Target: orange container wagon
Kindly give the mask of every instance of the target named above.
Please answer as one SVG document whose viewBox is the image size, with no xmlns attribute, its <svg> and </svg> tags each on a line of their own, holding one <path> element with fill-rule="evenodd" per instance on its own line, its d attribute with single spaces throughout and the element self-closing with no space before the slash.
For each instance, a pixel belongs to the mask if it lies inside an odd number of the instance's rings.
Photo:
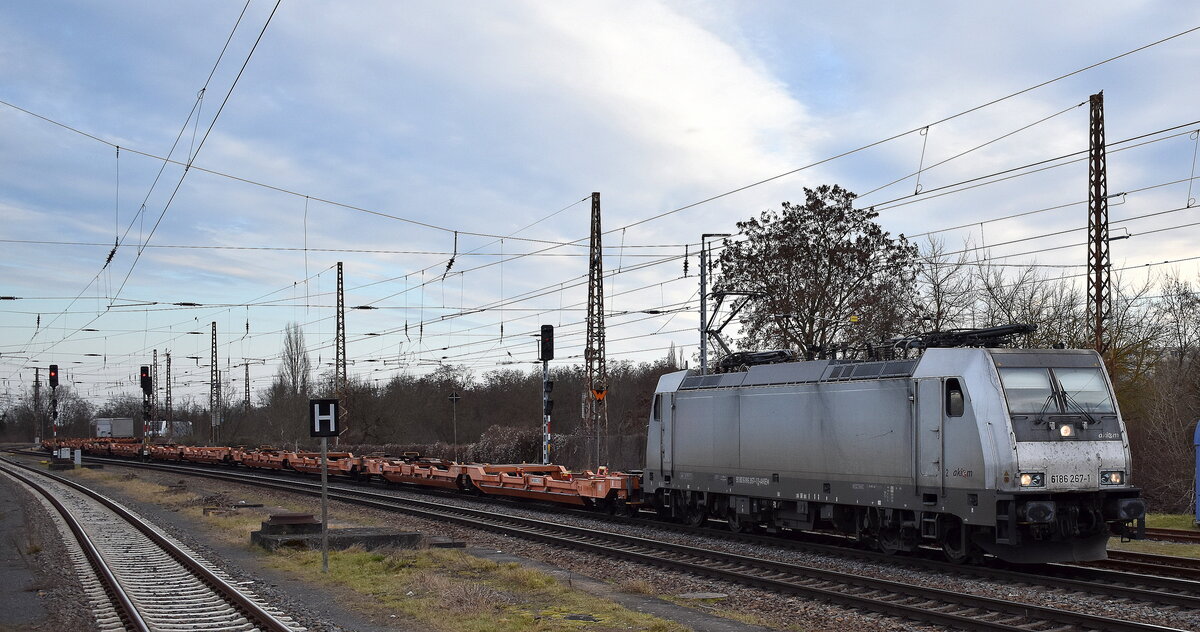
<svg viewBox="0 0 1200 632">
<path fill-rule="evenodd" d="M 368 463 L 368 472 L 393 483 L 407 484 L 461 490 L 465 482 L 464 466 L 444 459 L 422 458 L 414 460 L 382 458 L 371 458 Z"/>
<path fill-rule="evenodd" d="M 290 461 L 294 459 L 296 453 L 264 446 L 256 450 L 249 450 L 243 451 L 241 461 L 243 465 L 251 468 L 280 470 L 289 468 Z"/>
<path fill-rule="evenodd" d="M 365 473 L 364 457 L 357 457 L 349 452 L 327 452 L 329 474 L 356 478 Z M 320 474 L 321 470 L 320 452 L 297 452 L 294 460 L 290 462 L 291 468 L 300 472 Z"/>
<path fill-rule="evenodd" d="M 117 456 L 129 458 L 139 458 L 145 455 L 145 450 L 140 442 L 115 442 L 110 445 L 110 452 L 113 456 Z"/>
<path fill-rule="evenodd" d="M 216 464 L 228 463 L 232 461 L 233 448 L 221 446 L 186 446 L 183 450 L 182 458 L 186 461 L 195 463 Z"/>
<path fill-rule="evenodd" d="M 481 492 L 490 495 L 519 497 L 577 506 L 595 506 L 624 504 L 635 498 L 640 485 L 640 479 L 633 475 L 622 473 L 609 473 L 605 467 L 597 472 L 571 473 L 565 467 L 557 465 L 517 464 L 500 465 L 486 464 L 467 466 L 471 484 Z"/>
<path fill-rule="evenodd" d="M 152 445 L 147 448 L 148 453 L 151 459 L 156 460 L 178 461 L 182 460 L 182 455 L 183 447 L 172 444 L 166 444 L 164 445 Z"/>
</svg>

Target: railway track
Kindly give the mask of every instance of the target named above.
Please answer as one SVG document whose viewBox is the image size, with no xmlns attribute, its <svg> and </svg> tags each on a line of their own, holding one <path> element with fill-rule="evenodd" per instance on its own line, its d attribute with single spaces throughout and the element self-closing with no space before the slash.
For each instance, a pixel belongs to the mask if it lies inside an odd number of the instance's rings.
<svg viewBox="0 0 1200 632">
<path fill-rule="evenodd" d="M 1200 558 L 1191 558 L 1161 555 L 1119 550 L 1109 550 L 1109 560 L 1095 563 L 1094 566 L 1132 572 L 1183 578 L 1197 582 L 1200 586 Z"/>
<path fill-rule="evenodd" d="M 718 551 L 554 522 L 496 513 L 494 509 L 478 509 L 404 497 L 373 490 L 335 486 L 329 492 L 333 500 L 467 526 L 554 545 L 812 598 L 898 617 L 957 629 L 997 631 L 1036 630 L 1101 630 L 1119 632 L 1164 632 L 1174 628 L 1096 616 L 1053 607 L 993 598 Z M 319 495 L 319 484 L 295 479 L 176 465 L 133 463 L 113 459 L 116 464 L 211 478 L 296 493 Z M 1145 599 L 1194 608 L 1200 606 L 1195 591 L 1189 596 L 1131 587 L 1128 581 L 1117 587 L 1055 577 L 1050 585 L 1059 591 L 1094 590 L 1118 594 L 1127 599 Z M 1013 581 L 1027 584 L 1036 580 L 1036 575 L 1014 573 Z"/>
<path fill-rule="evenodd" d="M 138 632 L 196 630 L 216 632 L 262 630 L 270 632 L 291 632 L 305 629 L 280 613 L 271 611 L 256 598 L 235 587 L 216 570 L 154 527 L 105 497 L 75 482 L 0 458 L 0 470 L 37 492 L 52 505 L 73 535 L 92 569 L 103 593 L 111 600 L 111 607 L 97 613 L 101 628 L 107 630 L 125 629 Z"/>
<path fill-rule="evenodd" d="M 1200 531 L 1160 528 L 1145 528 L 1145 534 L 1148 539 L 1161 540 L 1175 542 L 1200 544 Z"/>
<path fill-rule="evenodd" d="M 927 571 L 946 577 L 974 578 L 1017 585 L 1042 585 L 1055 590 L 1107 595 L 1117 598 L 1200 610 L 1200 560 L 1115 551 L 1109 552 L 1112 559 L 1102 562 L 1075 564 L 1053 564 L 1030 566 L 1008 566 L 997 564 L 982 566 L 948 564 L 942 561 L 937 551 L 929 550 L 910 556 L 892 556 L 856 547 L 843 536 L 833 536 L 817 532 L 803 532 L 797 537 L 784 537 L 743 532 L 731 533 L 720 528 L 696 527 L 675 523 L 609 516 L 604 521 L 677 533 L 768 547 L 781 548 Z M 139 462 L 103 457 L 84 457 L 91 461 L 154 469 L 170 468 L 181 474 L 205 475 L 210 473 L 257 477 L 274 481 L 294 481 L 299 475 L 293 472 L 250 472 L 200 464 Z M 503 499 L 470 497 L 431 488 L 415 493 L 489 505 L 498 502 L 529 509 L 531 505 L 513 502 Z M 597 512 L 552 506 L 553 513 L 574 515 L 586 519 L 598 519 Z M 363 482 L 332 482 L 333 486 L 351 494 L 363 489 Z M 394 491 L 402 488 L 384 488 Z"/>
</svg>

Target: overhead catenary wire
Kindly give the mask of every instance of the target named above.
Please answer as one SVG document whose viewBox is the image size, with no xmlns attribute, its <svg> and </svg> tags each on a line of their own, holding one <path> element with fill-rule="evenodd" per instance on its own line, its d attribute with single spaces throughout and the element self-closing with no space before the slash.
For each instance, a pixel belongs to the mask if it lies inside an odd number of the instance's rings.
<svg viewBox="0 0 1200 632">
<path fill-rule="evenodd" d="M 277 0 L 227 91 L 224 98 L 210 122 L 202 138 L 189 158 L 179 179 L 145 240 L 148 243 L 155 233 L 169 209 L 184 181 L 192 164 L 202 149 L 229 101 L 235 88 L 238 84 L 280 5 L 281 0 Z M 132 264 L 124 279 L 114 295 L 114 298 L 119 296 L 140 259 L 145 247 L 139 247 Z"/>
<path fill-rule="evenodd" d="M 188 125 L 188 123 L 198 111 L 200 101 L 204 92 L 208 86 L 227 50 L 230 42 L 240 23 L 249 5 L 249 0 L 247 0 L 243 7 L 220 52 L 214 65 L 205 81 L 204 85 L 193 104 L 191 111 L 178 132 L 170 150 L 151 185 L 139 211 L 135 216 L 134 220 L 141 216 L 149 197 L 155 188 L 171 156 L 178 145 L 181 138 Z M 98 280 L 103 272 L 108 266 L 120 245 L 121 241 L 127 237 L 132 226 L 133 220 L 132 220 L 127 228 L 124 236 L 118 240 L 105 263 L 88 284 L 82 289 L 77 297 L 65 308 L 68 309 L 86 292 L 88 288 Z M 74 128 L 64 125 L 46 117 L 39 115 L 15 106 L 6 102 L 0 101 L 0 103 L 34 116 L 40 119 L 50 122 L 78 133 L 82 133 L 86 136 L 97 140 L 101 140 L 93 135 L 84 133 Z M 99 141 L 113 146 L 118 153 L 119 158 L 120 146 L 103 140 Z M 271 12 L 272 18 L 279 5 L 279 0 L 277 0 L 275 7 Z M 30 340 L 31 345 L 35 336 L 36 332 Z M 189 164 L 191 160 L 195 156 L 189 156 Z M 270 18 L 266 21 L 269 25 Z M 214 116 L 213 123 L 217 120 Z M 259 43 L 256 40 L 255 47 Z M 121 287 L 124 288 L 124 280 Z M 119 296 L 119 290 L 115 293 Z M 232 85 L 229 91 L 232 92 Z M 133 268 L 131 265 L 130 274 Z M 57 321 L 57 317 L 52 321 Z M 266 24 L 263 29 L 265 32 Z M 249 61 L 249 55 L 246 60 Z M 125 278 L 128 279 L 128 273 Z M 261 40 L 261 32 L 259 38 Z M 140 250 L 138 255 L 140 258 Z M 136 258 L 134 264 L 136 266 Z M 22 365 L 22 369 L 26 365 Z M 176 190 L 179 190 L 177 185 Z M 239 71 L 239 78 L 241 73 Z M 228 93 L 226 98 L 228 100 Z M 182 176 L 180 181 L 182 183 Z M 173 199 L 174 194 L 171 195 Z M 166 210 L 164 207 L 164 214 Z"/>
</svg>

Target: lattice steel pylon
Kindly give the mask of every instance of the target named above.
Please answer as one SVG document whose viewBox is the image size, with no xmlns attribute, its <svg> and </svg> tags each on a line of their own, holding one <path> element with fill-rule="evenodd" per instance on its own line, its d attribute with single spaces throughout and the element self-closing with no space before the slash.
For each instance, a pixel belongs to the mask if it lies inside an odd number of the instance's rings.
<svg viewBox="0 0 1200 632">
<path fill-rule="evenodd" d="M 245 373 L 244 384 L 245 388 L 244 399 L 244 412 L 248 415 L 251 410 L 251 393 L 249 369 L 249 362 L 245 362 L 244 365 Z"/>
<path fill-rule="evenodd" d="M 1090 96 L 1089 204 L 1088 243 L 1088 324 L 1092 331 L 1095 350 L 1103 355 L 1109 349 L 1104 325 L 1111 314 L 1109 233 L 1105 138 L 1103 108 L 1103 91 Z"/>
<path fill-rule="evenodd" d="M 151 366 L 152 393 L 150 402 L 151 416 L 151 420 L 160 420 L 158 402 L 158 392 L 160 387 L 158 377 L 158 354 L 157 349 L 153 349 L 153 362 Z"/>
<path fill-rule="evenodd" d="M 218 436 L 218 429 L 220 412 L 219 379 L 219 373 L 217 361 L 217 325 L 216 321 L 211 321 L 211 328 L 212 335 L 211 342 L 210 390 L 210 434 L 211 440 L 215 442 Z"/>
<path fill-rule="evenodd" d="M 335 395 L 339 401 L 338 407 L 340 419 L 339 427 L 345 428 L 347 419 L 346 393 L 347 381 L 347 361 L 345 347 L 346 343 L 344 309 L 343 274 L 343 262 L 337 262 L 337 291 L 335 356 Z"/>
<path fill-rule="evenodd" d="M 602 248 L 600 193 L 594 191 L 592 198 L 589 257 L 589 271 L 585 360 L 587 367 L 588 392 L 584 394 L 586 405 L 584 424 L 585 436 L 592 442 L 596 467 L 605 464 L 607 460 L 607 412 L 606 408 L 607 380 L 605 342 Z"/>
<path fill-rule="evenodd" d="M 172 396 L 171 373 L 171 355 L 169 349 L 165 353 L 165 370 L 164 393 L 164 409 L 165 420 L 171 421 L 172 415 Z"/>
</svg>

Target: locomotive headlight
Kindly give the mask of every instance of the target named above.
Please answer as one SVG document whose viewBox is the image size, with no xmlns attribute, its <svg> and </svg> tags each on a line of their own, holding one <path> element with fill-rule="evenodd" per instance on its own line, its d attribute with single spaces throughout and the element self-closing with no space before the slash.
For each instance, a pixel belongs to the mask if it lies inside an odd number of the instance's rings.
<svg viewBox="0 0 1200 632">
<path fill-rule="evenodd" d="M 1121 485 L 1124 481 L 1124 472 L 1120 471 L 1106 471 L 1101 473 L 1100 479 L 1102 484 L 1109 485 Z"/>
<path fill-rule="evenodd" d="M 1059 427 L 1060 437 L 1067 438 L 1073 436 L 1074 432 L 1073 426 L 1069 424 L 1064 424 Z"/>
<path fill-rule="evenodd" d="M 1021 473 L 1019 477 L 1020 487 L 1042 487 L 1044 484 L 1044 473 Z"/>
</svg>

